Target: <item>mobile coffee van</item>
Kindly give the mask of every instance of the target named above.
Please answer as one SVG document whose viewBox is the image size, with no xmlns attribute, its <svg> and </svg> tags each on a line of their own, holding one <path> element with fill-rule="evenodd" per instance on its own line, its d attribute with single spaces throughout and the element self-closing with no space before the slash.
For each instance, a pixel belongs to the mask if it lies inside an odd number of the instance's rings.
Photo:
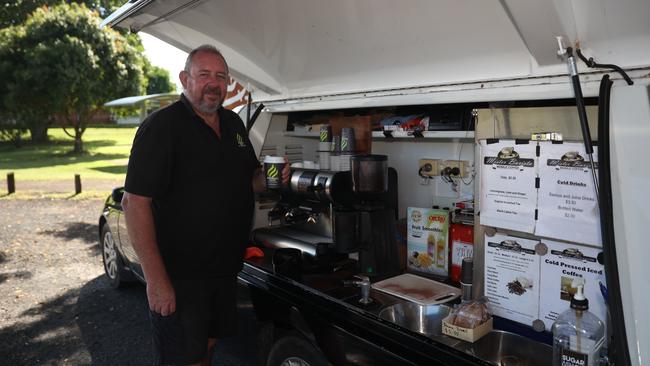
<svg viewBox="0 0 650 366">
<path fill-rule="evenodd" d="M 260 160 L 266 155 L 288 155 L 295 164 L 290 188 L 258 197 L 253 242 L 264 249 L 265 257 L 247 259 L 239 278 L 248 284 L 258 317 L 262 323 L 260 351 L 267 365 L 551 364 L 552 325 L 575 295 L 575 279 L 582 279 L 591 310 L 605 325 L 604 343 L 588 358 L 566 357 L 566 364 L 650 365 L 650 297 L 647 284 L 650 228 L 650 164 L 647 159 L 650 136 L 650 2 L 642 0 L 489 0 L 325 1 L 131 0 L 106 19 L 103 24 L 147 32 L 185 51 L 206 43 L 219 47 L 228 61 L 232 75 L 251 90 L 253 103 L 242 112 Z M 458 305 L 457 293 L 429 303 L 398 286 L 428 291 L 442 284 L 455 289 L 452 273 L 457 255 L 473 259 L 473 269 L 462 283 L 472 283 L 471 298 L 487 298 L 492 329 L 480 338 L 463 340 L 441 331 L 440 304 Z M 461 255 L 451 225 L 449 236 L 427 239 L 443 231 L 425 231 L 447 219 L 472 230 Z M 356 151 L 343 151 L 328 135 L 340 136 L 344 129 L 354 129 Z M 415 282 L 394 283 L 392 292 L 384 282 L 400 278 Z M 448 217 L 433 206 L 450 207 Z M 364 181 L 378 171 L 379 180 Z"/>
</svg>

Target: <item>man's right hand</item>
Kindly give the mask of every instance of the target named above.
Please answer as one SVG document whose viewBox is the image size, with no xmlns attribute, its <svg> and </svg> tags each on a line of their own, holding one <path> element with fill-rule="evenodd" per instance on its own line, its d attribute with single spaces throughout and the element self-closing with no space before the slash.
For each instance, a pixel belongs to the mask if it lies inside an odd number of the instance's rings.
<svg viewBox="0 0 650 366">
<path fill-rule="evenodd" d="M 148 282 L 146 287 L 147 291 L 147 296 L 150 310 L 160 314 L 163 316 L 167 316 L 173 314 L 176 310 L 175 291 L 169 280 L 163 280 L 155 283 Z"/>
<path fill-rule="evenodd" d="M 129 236 L 132 245 L 141 263 L 147 286 L 147 296 L 151 310 L 164 316 L 174 313 L 176 309 L 175 292 L 167 273 L 157 243 L 153 214 L 151 210 L 152 198 L 133 194 L 125 191 L 122 201 L 122 207 L 124 211 Z"/>
</svg>

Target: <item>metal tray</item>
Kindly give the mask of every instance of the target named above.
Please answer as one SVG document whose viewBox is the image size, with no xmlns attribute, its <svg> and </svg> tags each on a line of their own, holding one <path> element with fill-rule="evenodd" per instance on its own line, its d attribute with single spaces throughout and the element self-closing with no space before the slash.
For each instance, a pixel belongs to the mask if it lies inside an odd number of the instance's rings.
<svg viewBox="0 0 650 366">
<path fill-rule="evenodd" d="M 460 289 L 432 280 L 416 275 L 406 273 L 401 275 L 389 278 L 385 280 L 372 284 L 372 288 L 407 300 L 422 305 L 432 305 L 439 304 L 451 301 L 457 298 L 461 295 Z"/>
</svg>

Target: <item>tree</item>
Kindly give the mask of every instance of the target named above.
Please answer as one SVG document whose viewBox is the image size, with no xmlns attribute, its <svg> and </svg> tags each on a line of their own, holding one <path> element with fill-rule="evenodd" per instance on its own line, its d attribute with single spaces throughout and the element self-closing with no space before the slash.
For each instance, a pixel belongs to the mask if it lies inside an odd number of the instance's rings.
<svg viewBox="0 0 650 366">
<path fill-rule="evenodd" d="M 96 12 L 92 12 L 84 5 L 64 3 L 51 8 L 42 7 L 33 12 L 22 26 L 14 26 L 12 47 L 9 53 L 12 61 L 7 63 L 14 66 L 5 89 L 5 107 L 12 109 L 14 113 L 25 116 L 45 113 L 49 116 L 56 116 L 56 121 L 61 124 L 67 134 L 75 139 L 74 151 L 78 153 L 83 151 L 82 137 L 92 113 L 107 101 L 127 95 L 141 94 L 144 81 L 142 72 L 143 62 L 142 56 L 123 36 L 109 28 L 99 29 L 100 19 Z M 3 72 L 8 68 L 5 62 Z"/>
<path fill-rule="evenodd" d="M 0 28 L 4 28 L 21 24 L 24 22 L 28 15 L 41 6 L 50 4 L 54 2 L 50 0 L 17 0 L 13 1 L 6 1 L 0 4 Z M 60 0 L 55 2 L 60 3 Z"/>
<path fill-rule="evenodd" d="M 47 129 L 51 122 L 48 113 L 44 108 L 33 103 L 29 108 L 22 108 L 21 103 L 16 101 L 23 99 L 28 100 L 31 96 L 28 90 L 23 90 L 14 87 L 18 78 L 18 73 L 22 71 L 20 66 L 24 58 L 18 40 L 25 36 L 24 26 L 12 26 L 0 30 L 0 83 L 0 114 L 2 118 L 2 125 L 4 130 L 29 129 L 33 142 L 47 142 Z"/>
<path fill-rule="evenodd" d="M 0 141 L 8 141 L 12 143 L 15 147 L 21 147 L 23 142 L 22 136 L 27 130 L 18 121 L 9 116 L 5 116 L 0 114 Z"/>
<path fill-rule="evenodd" d="M 150 65 L 147 69 L 146 75 L 148 83 L 146 93 L 149 94 L 153 94 L 173 92 L 176 90 L 176 85 L 171 82 L 169 72 L 166 70 L 156 66 Z"/>
<path fill-rule="evenodd" d="M 33 11 L 43 6 L 55 6 L 60 4 L 64 0 L 13 0 L 9 1 L 4 1 L 0 6 L 0 28 L 4 28 L 16 25 L 22 24 Z M 67 1 L 86 5 L 89 9 L 98 11 L 101 17 L 105 17 L 125 2 L 124 0 L 81 0 L 79 1 Z"/>
</svg>

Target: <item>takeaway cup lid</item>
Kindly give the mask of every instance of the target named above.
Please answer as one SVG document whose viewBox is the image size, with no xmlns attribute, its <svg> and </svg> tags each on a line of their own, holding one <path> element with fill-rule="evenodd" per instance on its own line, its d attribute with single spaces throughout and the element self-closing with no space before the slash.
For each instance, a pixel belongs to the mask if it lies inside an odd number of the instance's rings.
<svg viewBox="0 0 650 366">
<path fill-rule="evenodd" d="M 266 155 L 264 159 L 264 163 L 283 163 L 285 162 L 284 157 L 278 156 L 274 156 Z"/>
</svg>

